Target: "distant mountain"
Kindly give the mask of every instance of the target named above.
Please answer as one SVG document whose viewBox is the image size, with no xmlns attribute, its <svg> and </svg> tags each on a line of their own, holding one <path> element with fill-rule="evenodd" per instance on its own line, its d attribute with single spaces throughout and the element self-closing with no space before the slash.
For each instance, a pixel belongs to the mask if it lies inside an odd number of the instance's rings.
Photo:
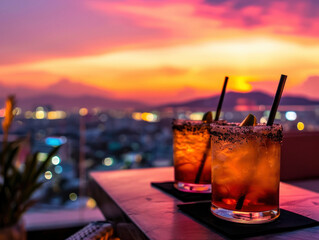
<svg viewBox="0 0 319 240">
<path fill-rule="evenodd" d="M 73 82 L 67 79 L 61 79 L 61 80 L 45 88 L 39 89 L 23 86 L 15 86 L 13 87 L 0 83 L 0 98 L 4 99 L 10 94 L 15 94 L 18 102 L 18 106 L 24 109 L 33 109 L 40 105 L 52 106 L 53 109 L 68 110 L 73 108 L 86 107 L 88 108 L 99 107 L 107 109 L 140 108 L 144 109 L 148 105 L 132 100 L 118 100 L 112 98 L 112 92 L 102 89 L 81 83 Z"/>
<path fill-rule="evenodd" d="M 225 96 L 223 105 L 223 109 L 231 110 L 238 106 L 243 105 L 247 106 L 272 105 L 273 101 L 273 96 L 269 96 L 269 95 L 262 92 L 252 92 L 246 93 L 232 92 L 228 92 Z M 213 107 L 218 105 L 219 95 L 211 97 L 198 99 L 176 104 L 172 103 L 173 104 L 166 104 L 159 107 L 159 108 L 163 108 L 170 107 L 177 108 L 177 107 L 181 108 L 183 107 L 193 109 L 210 109 Z M 280 105 L 319 105 L 319 101 L 310 100 L 306 98 L 300 97 L 290 96 L 286 96 L 281 99 Z"/>
<path fill-rule="evenodd" d="M 100 89 L 100 88 L 81 83 L 71 81 L 67 79 L 61 79 L 61 80 L 48 86 L 44 88 L 33 88 L 26 86 L 8 86 L 0 82 L 0 96 L 1 98 L 5 97 L 9 94 L 15 94 L 18 98 L 23 98 L 46 95 L 59 95 L 73 97 L 85 96 L 89 95 L 108 98 L 112 97 L 112 92 L 105 89 Z"/>
<path fill-rule="evenodd" d="M 109 98 L 113 95 L 111 91 L 107 91 L 107 90 L 81 83 L 75 82 L 73 82 L 67 79 L 61 79 L 61 80 L 49 86 L 46 90 L 48 93 L 58 95 L 73 97 L 86 96 L 88 95 L 93 96 L 103 97 Z"/>
<path fill-rule="evenodd" d="M 32 110 L 38 106 L 50 106 L 54 109 L 61 110 L 67 110 L 84 107 L 91 109 L 95 107 L 99 107 L 105 109 L 122 109 L 126 108 L 143 109 L 147 107 L 146 105 L 139 102 L 128 100 L 116 100 L 108 98 L 97 97 L 93 96 L 88 96 L 68 97 L 57 95 L 40 95 L 42 96 L 31 97 L 23 99 L 17 99 L 19 107 Z"/>
<path fill-rule="evenodd" d="M 317 100 L 310 100 L 306 98 L 302 97 L 292 96 L 286 96 L 288 97 L 284 97 L 281 101 L 280 104 L 285 105 L 315 105 L 319 105 L 319 101 Z"/>
</svg>

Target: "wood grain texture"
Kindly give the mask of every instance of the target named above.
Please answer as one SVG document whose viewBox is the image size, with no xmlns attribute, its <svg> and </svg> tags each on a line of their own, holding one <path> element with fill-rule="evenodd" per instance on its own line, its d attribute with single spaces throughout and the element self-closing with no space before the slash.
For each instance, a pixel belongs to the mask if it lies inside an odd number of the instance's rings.
<svg viewBox="0 0 319 240">
<path fill-rule="evenodd" d="M 123 213 L 118 215 L 125 215 L 125 221 L 134 223 L 149 239 L 160 240 L 215 239 L 229 239 L 221 234 L 211 230 L 180 212 L 176 205 L 182 202 L 169 195 L 166 194 L 155 188 L 151 187 L 150 182 L 173 181 L 173 167 L 167 168 L 160 168 L 128 170 L 101 172 L 94 172 L 90 173 L 90 187 L 92 190 L 92 196 L 97 200 L 98 204 L 106 219 L 117 220 L 114 216 L 114 206 Z M 280 194 L 280 207 L 287 210 L 312 218 L 319 221 L 319 193 L 314 192 L 285 183 L 281 183 Z M 249 238 L 252 239 L 319 239 L 319 227 L 315 227 L 295 231 L 278 234 L 268 234 L 264 236 Z M 109 205 L 104 203 L 113 202 Z M 317 182 L 319 185 L 319 178 Z"/>
</svg>

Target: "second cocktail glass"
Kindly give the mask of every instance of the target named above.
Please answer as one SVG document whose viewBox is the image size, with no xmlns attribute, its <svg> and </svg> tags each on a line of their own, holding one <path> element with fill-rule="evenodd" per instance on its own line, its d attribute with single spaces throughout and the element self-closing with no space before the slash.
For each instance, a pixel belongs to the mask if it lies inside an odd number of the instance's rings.
<svg viewBox="0 0 319 240">
<path fill-rule="evenodd" d="M 175 187 L 179 190 L 187 192 L 207 193 L 211 193 L 211 143 L 209 130 L 211 125 L 202 121 L 180 120 L 173 120 L 173 154 L 175 178 Z"/>
<path fill-rule="evenodd" d="M 212 205 L 211 210 L 213 214 L 220 218 L 230 221 L 244 223 L 260 223 L 272 221 L 279 216 L 279 193 L 280 171 L 280 163 L 282 132 L 282 126 L 277 124 L 270 126 L 263 125 L 251 126 L 239 126 L 239 124 L 229 124 L 221 125 L 211 124 L 212 148 Z"/>
</svg>

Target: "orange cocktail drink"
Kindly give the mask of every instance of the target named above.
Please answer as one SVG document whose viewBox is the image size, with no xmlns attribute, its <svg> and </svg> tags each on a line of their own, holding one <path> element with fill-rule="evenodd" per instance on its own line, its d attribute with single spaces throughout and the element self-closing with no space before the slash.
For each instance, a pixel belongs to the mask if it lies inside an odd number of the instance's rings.
<svg viewBox="0 0 319 240">
<path fill-rule="evenodd" d="M 173 153 L 175 177 L 175 187 L 179 190 L 189 192 L 207 193 L 211 192 L 211 142 L 209 128 L 210 130 L 210 125 L 202 121 L 180 120 L 173 120 Z"/>
<path fill-rule="evenodd" d="M 282 126 L 277 124 L 270 126 L 260 124 L 256 126 L 240 126 L 237 124 L 230 124 L 220 125 L 212 124 L 211 132 L 212 144 L 212 205 L 211 210 L 213 214 L 221 218 L 231 221 L 245 223 L 261 223 L 271 221 L 275 219 L 279 216 L 279 193 L 280 171 L 281 141 L 282 143 Z"/>
</svg>

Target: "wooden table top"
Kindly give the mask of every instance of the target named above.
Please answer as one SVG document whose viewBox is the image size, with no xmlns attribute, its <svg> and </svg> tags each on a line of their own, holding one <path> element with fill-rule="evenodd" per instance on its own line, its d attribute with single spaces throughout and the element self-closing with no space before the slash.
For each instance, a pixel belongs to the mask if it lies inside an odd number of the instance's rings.
<svg viewBox="0 0 319 240">
<path fill-rule="evenodd" d="M 179 211 L 176 205 L 182 202 L 171 196 L 150 185 L 151 182 L 172 181 L 174 176 L 173 167 L 167 167 L 163 168 L 156 168 L 127 170 L 92 172 L 90 174 L 90 187 L 98 189 L 92 193 L 105 217 L 112 220 L 117 218 L 115 211 L 111 205 L 101 206 L 105 203 L 111 202 L 120 209 L 127 219 L 127 217 L 150 239 L 160 240 L 199 239 L 227 239 L 225 236 L 211 230 Z M 285 183 L 281 183 L 280 188 L 280 207 L 287 210 L 300 214 L 319 221 L 319 193 L 311 191 Z M 290 232 L 286 232 L 277 234 L 269 234 L 262 236 L 248 238 L 250 239 L 319 239 L 319 226 L 315 227 L 307 228 Z M 315 181 L 319 184 L 319 179 Z"/>
</svg>

